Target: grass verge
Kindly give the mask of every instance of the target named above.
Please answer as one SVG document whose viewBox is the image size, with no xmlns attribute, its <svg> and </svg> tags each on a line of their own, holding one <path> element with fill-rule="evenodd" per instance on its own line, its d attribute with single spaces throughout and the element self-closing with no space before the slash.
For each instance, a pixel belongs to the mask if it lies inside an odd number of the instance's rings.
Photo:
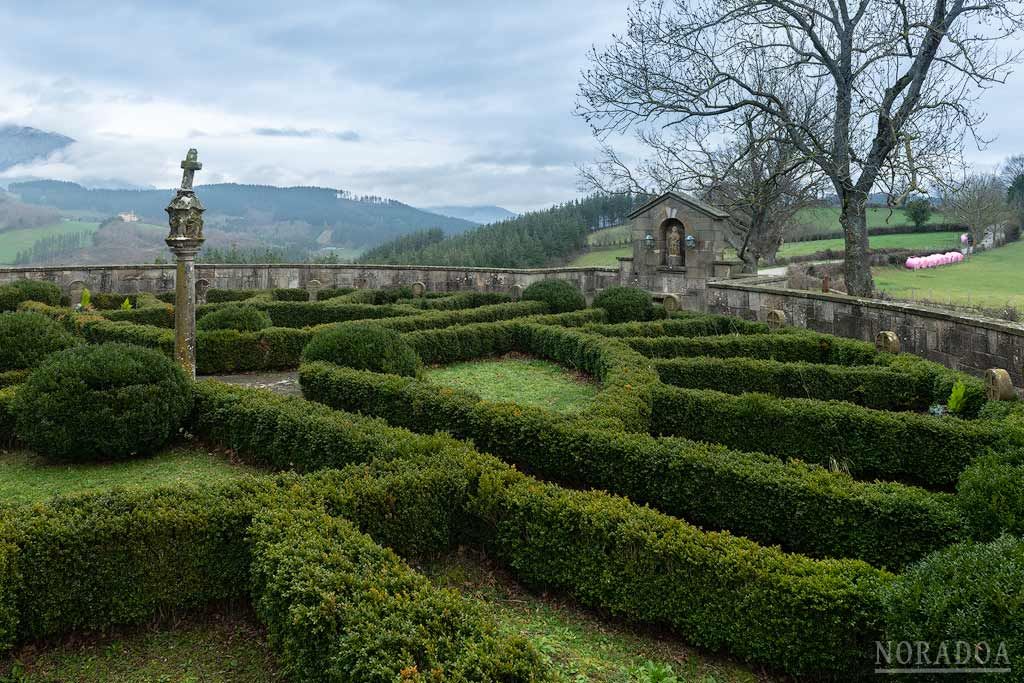
<svg viewBox="0 0 1024 683">
<path fill-rule="evenodd" d="M 503 630 L 529 638 L 554 667 L 560 680 L 570 683 L 745 683 L 781 680 L 728 661 L 699 652 L 664 634 L 604 620 L 563 600 L 528 592 L 507 575 L 476 555 L 456 554 L 434 562 L 422 568 L 437 584 L 458 590 L 469 598 L 485 603 Z"/>
<path fill-rule="evenodd" d="M 159 623 L 98 636 L 74 636 L 52 643 L 26 645 L 17 650 L 0 667 L 0 680 L 5 683 L 184 683 L 266 683 L 284 680 L 277 670 L 262 628 L 249 610 L 238 607 L 224 607 L 209 613 L 191 615 L 170 623 Z"/>
</svg>

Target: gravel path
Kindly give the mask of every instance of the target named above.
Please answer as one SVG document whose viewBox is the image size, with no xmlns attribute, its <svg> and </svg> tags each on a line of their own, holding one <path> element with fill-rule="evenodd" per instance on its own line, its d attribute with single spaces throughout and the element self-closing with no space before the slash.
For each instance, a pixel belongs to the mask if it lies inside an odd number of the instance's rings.
<svg viewBox="0 0 1024 683">
<path fill-rule="evenodd" d="M 245 373 L 241 374 L 213 375 L 204 377 L 204 379 L 211 379 L 230 384 L 254 388 L 266 389 L 275 393 L 288 396 L 302 396 L 301 389 L 298 382 L 298 371 Z"/>
</svg>

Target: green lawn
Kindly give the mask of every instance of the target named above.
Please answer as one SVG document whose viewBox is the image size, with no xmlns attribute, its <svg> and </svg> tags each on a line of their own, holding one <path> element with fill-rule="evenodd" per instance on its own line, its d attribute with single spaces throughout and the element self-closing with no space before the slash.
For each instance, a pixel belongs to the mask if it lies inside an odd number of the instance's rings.
<svg viewBox="0 0 1024 683">
<path fill-rule="evenodd" d="M 874 273 L 876 288 L 891 297 L 904 299 L 925 299 L 936 302 L 1000 307 L 1009 303 L 1024 309 L 1024 240 L 1009 245 L 977 254 L 958 264 L 914 271 L 899 267 L 875 268 Z"/>
<path fill-rule="evenodd" d="M 244 465 L 231 464 L 224 456 L 193 448 L 174 448 L 148 458 L 116 463 L 85 465 L 52 464 L 39 456 L 23 450 L 6 452 L 0 450 L 0 502 L 7 504 L 21 504 L 45 500 L 53 496 L 94 492 L 119 486 L 145 489 L 186 482 L 215 483 L 229 481 L 257 471 Z"/>
<path fill-rule="evenodd" d="M 803 209 L 797 213 L 793 223 L 804 226 L 800 231 L 815 234 L 837 232 L 841 231 L 842 227 L 839 221 L 840 211 L 839 207 L 817 207 Z M 867 224 L 868 228 L 911 224 L 903 209 L 867 208 Z M 946 220 L 940 212 L 933 212 L 928 223 L 940 223 Z"/>
<path fill-rule="evenodd" d="M 563 367 L 546 361 L 507 356 L 502 358 L 465 362 L 428 369 L 425 376 L 432 382 L 470 391 L 489 401 L 511 401 L 522 405 L 542 407 L 561 412 L 572 412 L 586 407 L 599 390 L 596 384 L 578 376 Z"/>
<path fill-rule="evenodd" d="M 877 249 L 889 248 L 914 249 L 933 249 L 937 252 L 942 251 L 958 250 L 960 246 L 960 232 L 943 232 L 939 233 L 920 233 L 881 235 L 869 237 L 870 247 Z M 778 252 L 778 257 L 789 257 L 809 254 L 830 249 L 840 251 L 844 249 L 844 239 L 831 239 L 786 243 Z"/>
<path fill-rule="evenodd" d="M 567 265 L 571 267 L 618 267 L 617 257 L 628 257 L 633 255 L 633 251 L 632 246 L 628 245 L 609 249 L 595 249 L 582 254 L 574 259 Z"/>
<path fill-rule="evenodd" d="M 258 683 L 285 680 L 278 671 L 263 631 L 253 615 L 246 610 L 226 607 L 214 613 L 195 615 L 173 623 L 126 629 L 100 637 L 71 637 L 40 649 L 30 645 L 17 649 L 6 663 L 0 661 L 0 680 L 15 683 Z"/>
<path fill-rule="evenodd" d="M 503 572 L 496 570 L 478 557 L 455 555 L 430 564 L 423 569 L 437 584 L 458 590 L 468 597 L 485 604 L 505 632 L 528 637 L 554 667 L 560 681 L 567 683 L 741 683 L 775 680 L 766 676 L 756 674 L 737 664 L 694 650 L 665 634 L 599 619 L 589 612 L 556 598 L 529 593 Z"/>
<path fill-rule="evenodd" d="M 97 229 L 100 223 L 74 220 L 58 222 L 48 226 L 35 228 L 0 232 L 0 264 L 13 264 L 18 252 L 31 248 L 36 241 L 52 235 L 62 235 L 83 232 L 94 233 Z"/>
<path fill-rule="evenodd" d="M 587 239 L 587 244 L 605 244 L 612 241 L 616 241 L 629 240 L 631 236 L 631 224 L 623 224 L 599 230 L 588 234 Z"/>
</svg>

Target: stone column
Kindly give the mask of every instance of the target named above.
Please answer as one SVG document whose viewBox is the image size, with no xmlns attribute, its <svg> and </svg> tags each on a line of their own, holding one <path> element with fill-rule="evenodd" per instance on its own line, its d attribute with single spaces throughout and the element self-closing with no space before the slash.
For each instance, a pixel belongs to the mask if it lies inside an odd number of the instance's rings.
<svg viewBox="0 0 1024 683">
<path fill-rule="evenodd" d="M 165 241 L 176 258 L 175 343 L 175 358 L 191 377 L 196 378 L 196 344 L 195 297 L 196 285 L 195 258 L 204 240 L 202 233 L 203 224 L 202 213 L 205 210 L 192 188 L 194 173 L 203 167 L 198 161 L 196 149 L 190 149 L 180 168 L 184 169 L 182 184 L 166 210 L 169 216 L 170 232 Z"/>
</svg>

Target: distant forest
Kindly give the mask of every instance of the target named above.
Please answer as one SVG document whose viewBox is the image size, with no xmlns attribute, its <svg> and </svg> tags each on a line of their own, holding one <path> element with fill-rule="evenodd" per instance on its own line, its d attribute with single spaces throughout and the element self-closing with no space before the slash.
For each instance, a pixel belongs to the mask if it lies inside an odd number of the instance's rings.
<svg viewBox="0 0 1024 683">
<path fill-rule="evenodd" d="M 291 223 L 305 225 L 304 234 L 291 236 L 293 242 L 311 244 L 327 230 L 332 234 L 326 243 L 357 247 L 377 244 L 411 231 L 438 228 L 448 233 L 459 233 L 476 225 L 471 222 L 430 213 L 393 200 L 376 197 L 354 197 L 349 192 L 317 187 L 296 187 L 284 188 L 258 185 L 214 184 L 196 187 L 196 191 L 211 217 L 218 215 L 234 218 L 222 224 L 224 230 L 244 232 L 252 224 Z M 130 190 L 88 189 L 72 182 L 45 180 L 10 184 L 9 190 L 18 195 L 23 202 L 69 210 L 86 210 L 111 215 L 130 210 L 159 224 L 166 221 L 164 209 L 172 195 L 173 190 Z"/>
<path fill-rule="evenodd" d="M 479 267 L 531 268 L 560 263 L 584 248 L 587 234 L 592 230 L 622 223 L 631 210 L 648 198 L 640 195 L 612 195 L 596 194 L 540 211 L 527 213 L 516 218 L 476 228 L 459 235 L 447 237 L 439 230 L 425 230 L 400 237 L 363 253 L 357 262 L 371 264 L 455 265 Z"/>
</svg>

